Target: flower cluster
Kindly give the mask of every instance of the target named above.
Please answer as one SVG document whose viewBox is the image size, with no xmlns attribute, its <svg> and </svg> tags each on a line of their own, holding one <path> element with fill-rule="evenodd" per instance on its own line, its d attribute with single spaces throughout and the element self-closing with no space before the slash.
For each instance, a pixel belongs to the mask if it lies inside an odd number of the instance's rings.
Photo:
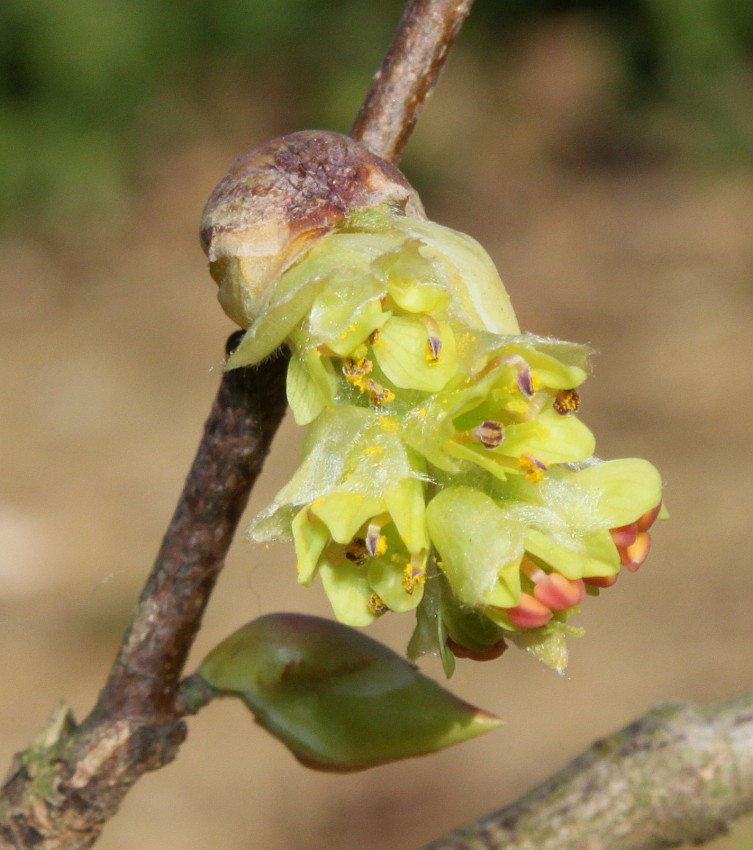
<svg viewBox="0 0 753 850">
<path fill-rule="evenodd" d="M 410 649 L 412 655 L 440 651 L 448 674 L 455 656 L 481 658 L 498 656 L 508 639 L 524 645 L 553 667 L 565 667 L 564 634 L 578 632 L 565 622 L 585 597 L 613 584 L 621 566 L 635 570 L 648 552 L 649 531 L 661 499 L 661 479 L 652 465 L 639 459 L 596 461 L 593 435 L 578 417 L 579 388 L 588 375 L 587 347 L 521 333 L 506 293 L 489 257 L 473 239 L 430 222 L 413 219 L 386 205 L 348 215 L 279 276 L 265 306 L 228 362 L 228 369 L 258 362 L 285 342 L 292 353 L 287 378 L 288 399 L 297 423 L 310 425 L 300 467 L 269 508 L 254 520 L 249 534 L 256 541 L 294 539 L 300 583 L 309 584 L 318 574 L 340 622 L 362 627 L 387 612 L 417 610 L 418 624 Z"/>
</svg>

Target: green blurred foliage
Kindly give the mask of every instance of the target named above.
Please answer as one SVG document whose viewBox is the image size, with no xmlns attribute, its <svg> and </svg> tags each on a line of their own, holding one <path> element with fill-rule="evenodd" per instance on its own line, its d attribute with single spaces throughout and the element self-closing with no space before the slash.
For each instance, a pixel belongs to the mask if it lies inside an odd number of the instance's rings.
<svg viewBox="0 0 753 850">
<path fill-rule="evenodd" d="M 260 80 L 287 80 L 284 114 L 287 127 L 324 126 L 346 131 L 399 17 L 402 0 L 179 0 L 2 0 L 0 14 L 0 223 L 15 210 L 54 211 L 57 218 L 106 210 L 134 180 L 138 153 L 196 125 L 222 127 L 224 87 L 231 81 L 237 92 L 253 90 Z M 753 4 L 718 0 L 477 0 L 465 40 L 483 64 L 503 52 L 520 30 L 542 18 L 576 13 L 590 15 L 613 36 L 627 70 L 626 110 L 667 102 L 700 120 L 710 149 L 725 148 L 725 155 L 748 156 L 751 146 L 750 122 L 739 106 L 751 85 L 750 60 L 753 49 Z"/>
</svg>

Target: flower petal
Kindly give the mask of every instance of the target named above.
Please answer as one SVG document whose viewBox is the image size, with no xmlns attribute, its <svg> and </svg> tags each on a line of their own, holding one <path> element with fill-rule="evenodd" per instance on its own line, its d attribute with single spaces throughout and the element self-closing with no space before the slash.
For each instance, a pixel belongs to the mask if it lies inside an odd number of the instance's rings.
<svg viewBox="0 0 753 850">
<path fill-rule="evenodd" d="M 297 560 L 298 583 L 306 585 L 311 583 L 320 557 L 330 538 L 330 531 L 323 522 L 313 521 L 309 518 L 308 507 L 304 507 L 294 518 L 291 525 Z"/>
<path fill-rule="evenodd" d="M 595 440 L 591 431 L 576 416 L 562 417 L 548 409 L 541 412 L 537 418 L 531 421 L 507 426 L 504 445 L 499 449 L 506 454 L 517 457 L 523 454 L 531 454 L 548 465 L 559 463 L 569 463 L 584 460 L 592 455 L 595 447 Z"/>
<path fill-rule="evenodd" d="M 362 496 L 359 492 L 335 491 L 311 503 L 310 511 L 322 521 L 328 528 L 333 539 L 340 544 L 348 544 L 364 523 L 385 510 L 384 501 Z"/>
<path fill-rule="evenodd" d="M 393 316 L 381 329 L 372 349 L 380 367 L 390 381 L 397 387 L 433 392 L 439 392 L 455 374 L 457 367 L 457 358 L 454 335 L 447 322 L 435 322 L 438 332 L 430 331 L 426 323 L 417 317 Z M 435 335 L 441 342 L 441 349 L 436 361 L 427 356 L 428 337 Z"/>
<path fill-rule="evenodd" d="M 576 472 L 569 478 L 568 484 L 572 488 L 568 498 L 566 493 L 560 494 L 558 511 L 572 524 L 597 523 L 608 528 L 618 528 L 636 521 L 645 513 L 652 510 L 662 499 L 662 483 L 660 475 L 653 465 L 643 459 L 629 458 L 595 463 Z M 572 421 L 568 418 L 561 421 Z"/>
<path fill-rule="evenodd" d="M 356 627 L 368 626 L 379 616 L 369 605 L 372 590 L 367 578 L 366 569 L 345 559 L 335 564 L 325 556 L 320 560 L 319 573 L 323 586 L 337 620 L 344 624 Z"/>
<path fill-rule="evenodd" d="M 290 360 L 287 373 L 286 386 L 287 398 L 297 424 L 305 425 L 311 422 L 327 407 L 332 405 L 337 388 L 337 380 L 332 366 L 328 359 L 322 357 L 315 348 L 294 352 Z"/>
<path fill-rule="evenodd" d="M 430 536 L 442 559 L 441 566 L 455 594 L 461 602 L 471 605 L 482 604 L 486 594 L 494 590 L 505 568 L 520 561 L 523 553 L 523 526 L 517 522 L 509 519 L 503 510 L 487 495 L 468 487 L 450 487 L 437 494 L 427 506 L 427 522 Z M 512 595 L 516 593 L 514 573 L 512 569 L 503 579 Z"/>
</svg>

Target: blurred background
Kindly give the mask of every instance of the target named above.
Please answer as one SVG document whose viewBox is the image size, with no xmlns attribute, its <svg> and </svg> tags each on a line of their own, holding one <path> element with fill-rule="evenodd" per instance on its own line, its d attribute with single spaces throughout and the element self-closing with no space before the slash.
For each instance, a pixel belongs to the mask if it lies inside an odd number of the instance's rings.
<svg viewBox="0 0 753 850">
<path fill-rule="evenodd" d="M 138 783 L 98 844 L 103 850 L 411 849 L 518 796 L 593 742 L 663 701 L 725 699 L 753 687 L 750 551 L 753 275 L 753 5 L 731 0 L 506 0 L 479 0 L 405 154 L 402 167 L 421 193 L 431 218 L 475 235 L 493 254 L 526 330 L 589 343 L 599 352 L 581 409 L 603 457 L 644 456 L 663 471 L 672 520 L 658 526 L 647 566 L 583 607 L 584 639 L 571 641 L 571 666 L 562 679 L 515 650 L 488 666 L 463 662 L 450 685 L 461 696 L 503 716 L 507 725 L 487 737 L 437 755 L 344 777 L 304 770 L 232 700 L 214 704 L 194 719 L 177 762 Z M 36 735 L 61 697 L 83 718 L 94 702 L 182 486 L 219 378 L 225 337 L 234 329 L 221 311 L 198 244 L 197 223 L 205 198 L 239 153 L 272 136 L 310 126 L 347 131 L 400 15 L 400 0 L 171 0 L 5 0 L 0 7 L 0 503 L 0 756 L 6 763 Z M 286 609 L 329 615 L 322 591 L 297 587 L 291 550 L 254 548 L 239 538 L 210 605 L 194 660 L 242 623 L 268 611 Z M 248 512 L 262 508 L 293 468 L 302 431 L 285 423 Z M 377 622 L 370 633 L 402 652 L 412 624 L 396 616 Z M 753 846 L 753 823 L 742 821 L 714 850 L 739 850 Z"/>
</svg>

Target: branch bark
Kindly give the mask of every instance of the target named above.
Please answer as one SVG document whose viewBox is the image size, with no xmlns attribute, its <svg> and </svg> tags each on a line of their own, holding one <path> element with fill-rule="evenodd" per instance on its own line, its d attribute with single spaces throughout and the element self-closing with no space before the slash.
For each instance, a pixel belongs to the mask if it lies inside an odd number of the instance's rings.
<svg viewBox="0 0 753 850">
<path fill-rule="evenodd" d="M 351 130 L 352 137 L 362 140 L 372 152 L 391 162 L 397 162 L 425 103 L 435 84 L 440 70 L 472 6 L 473 0 L 411 0 L 407 6 L 399 27 L 382 64 L 374 77 L 369 91 Z"/>
<path fill-rule="evenodd" d="M 563 769 L 516 802 L 430 844 L 421 850 L 616 850 L 656 850 L 706 842 L 726 832 L 731 821 L 753 810 L 753 692 L 735 699 L 701 707 L 679 704 L 652 709 L 641 719 L 609 737 L 599 741 Z"/>
<path fill-rule="evenodd" d="M 134 612 L 107 682 L 93 711 L 79 726 L 66 705 L 61 705 L 37 740 L 15 758 L 0 792 L 0 848 L 23 850 L 82 850 L 94 844 L 107 820 L 115 814 L 125 794 L 144 773 L 162 767 L 174 758 L 187 732 L 182 718 L 193 710 L 181 682 L 184 664 L 252 487 L 284 413 L 284 357 L 254 367 L 225 373 L 197 454 L 153 568 Z M 352 132 L 385 159 L 394 161 L 405 145 L 425 99 L 429 96 L 450 46 L 473 0 L 412 0 Z"/>
</svg>

